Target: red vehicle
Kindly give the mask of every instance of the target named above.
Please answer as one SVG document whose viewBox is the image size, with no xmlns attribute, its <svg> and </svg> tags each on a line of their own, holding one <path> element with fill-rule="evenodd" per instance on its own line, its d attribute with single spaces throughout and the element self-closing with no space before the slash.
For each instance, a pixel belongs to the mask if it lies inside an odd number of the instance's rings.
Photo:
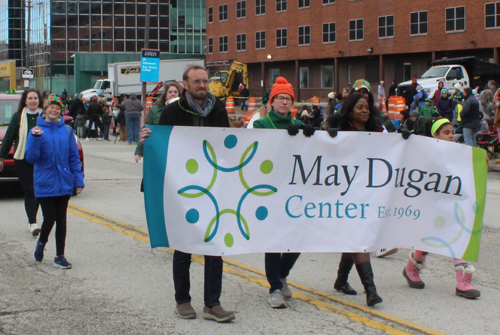
<svg viewBox="0 0 500 335">
<path fill-rule="evenodd" d="M 13 115 L 17 110 L 21 96 L 20 94 L 0 94 L 0 148 L 4 137 L 11 119 Z M 13 157 L 14 153 L 14 144 L 10 149 L 9 153 L 4 162 L 4 166 L 3 171 L 0 172 L 0 182 L 5 181 L 19 181 L 14 170 L 14 161 Z M 81 144 L 77 136 L 74 135 L 78 147 L 80 159 L 82 166 L 82 172 L 84 169 L 84 156 Z M 73 118 L 69 116 L 64 116 L 65 123 L 71 125 L 73 121 Z"/>
</svg>

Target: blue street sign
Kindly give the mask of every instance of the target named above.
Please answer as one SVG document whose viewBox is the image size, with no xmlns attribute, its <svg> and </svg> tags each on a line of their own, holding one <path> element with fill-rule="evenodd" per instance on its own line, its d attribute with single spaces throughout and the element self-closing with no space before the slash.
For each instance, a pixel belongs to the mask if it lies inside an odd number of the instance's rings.
<svg viewBox="0 0 500 335">
<path fill-rule="evenodd" d="M 141 82 L 158 82 L 159 80 L 160 55 L 160 50 L 156 49 L 141 49 L 141 65 L 140 78 Z"/>
</svg>

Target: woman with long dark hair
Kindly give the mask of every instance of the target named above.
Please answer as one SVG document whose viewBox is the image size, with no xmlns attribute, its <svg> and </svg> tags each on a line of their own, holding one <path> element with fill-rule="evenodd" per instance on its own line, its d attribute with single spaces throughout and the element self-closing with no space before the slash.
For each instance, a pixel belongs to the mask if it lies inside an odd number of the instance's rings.
<svg viewBox="0 0 500 335">
<path fill-rule="evenodd" d="M 174 98 L 179 98 L 182 90 L 178 84 L 172 82 L 166 85 L 164 89 L 164 92 L 156 102 L 150 109 L 145 121 L 143 124 L 158 125 L 161 114 L 163 110 L 170 100 Z M 143 156 L 144 147 L 144 143 L 138 142 L 134 155 L 137 164 Z"/>
<path fill-rule="evenodd" d="M 355 263 L 358 274 L 365 289 L 366 295 L 366 301 L 368 306 L 373 306 L 384 301 L 377 293 L 374 281 L 374 277 L 370 261 L 370 253 L 342 253 L 342 257 L 339 266 L 338 275 L 334 285 L 335 289 L 349 295 L 358 294 L 347 282 L 351 268 Z M 348 97 L 343 106 L 343 113 L 339 121 L 339 126 L 341 131 L 360 131 L 383 132 L 383 127 L 373 113 L 373 105 L 363 94 L 353 94 Z"/>
<path fill-rule="evenodd" d="M 4 161 L 8 154 L 13 142 L 15 142 L 14 155 L 14 168 L 23 188 L 25 208 L 28 219 L 29 229 L 33 236 L 37 236 L 40 232 L 40 228 L 37 224 L 37 213 L 39 205 L 35 198 L 33 182 L 33 165 L 26 161 L 25 156 L 25 151 L 28 135 L 32 128 L 36 127 L 37 123 L 37 119 L 43 108 L 43 102 L 41 94 L 38 89 L 31 88 L 24 91 L 21 97 L 17 112 L 13 115 L 1 146 L 0 153 L 0 171 L 3 171 Z"/>
</svg>

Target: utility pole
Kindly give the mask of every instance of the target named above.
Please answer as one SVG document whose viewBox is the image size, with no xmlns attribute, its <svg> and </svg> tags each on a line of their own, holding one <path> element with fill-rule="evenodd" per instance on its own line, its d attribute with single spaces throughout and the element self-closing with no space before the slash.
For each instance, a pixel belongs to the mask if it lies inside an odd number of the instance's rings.
<svg viewBox="0 0 500 335">
<path fill-rule="evenodd" d="M 30 55 L 30 31 L 31 11 L 31 0 L 27 0 L 28 17 L 27 18 L 27 27 L 26 31 L 27 35 L 26 54 L 26 58 L 25 62 L 26 68 L 30 69 L 30 63 L 29 59 Z"/>
<path fill-rule="evenodd" d="M 151 0 L 147 0 L 146 13 L 145 33 L 144 48 L 149 48 L 149 40 L 150 20 L 150 8 Z M 144 106 L 146 106 L 147 83 L 143 81 L 142 86 L 142 99 L 141 99 Z M 142 57 L 142 52 L 141 55 Z"/>
</svg>

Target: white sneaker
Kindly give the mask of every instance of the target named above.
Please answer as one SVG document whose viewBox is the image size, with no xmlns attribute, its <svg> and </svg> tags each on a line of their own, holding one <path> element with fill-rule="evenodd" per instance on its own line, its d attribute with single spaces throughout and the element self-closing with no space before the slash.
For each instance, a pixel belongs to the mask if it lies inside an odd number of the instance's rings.
<svg viewBox="0 0 500 335">
<path fill-rule="evenodd" d="M 84 140 L 86 141 L 90 141 L 90 138 L 88 137 Z"/>
<path fill-rule="evenodd" d="M 280 279 L 283 285 L 282 289 L 282 293 L 283 297 L 287 299 L 292 297 L 292 292 L 289 286 L 288 286 L 286 278 L 284 279 Z"/>
<path fill-rule="evenodd" d="M 38 236 L 41 230 L 39 226 L 35 223 L 34 224 L 30 224 L 29 230 L 32 235 L 34 236 Z"/>
<path fill-rule="evenodd" d="M 397 252 L 398 250 L 398 248 L 386 249 L 388 248 L 384 248 L 376 251 L 376 257 L 379 258 L 383 258 L 383 257 L 391 255 Z"/>
<path fill-rule="evenodd" d="M 286 305 L 284 300 L 283 295 L 281 290 L 276 290 L 270 294 L 268 300 L 272 308 L 286 308 Z"/>
<path fill-rule="evenodd" d="M 103 141 L 103 138 L 99 138 L 98 141 Z"/>
</svg>

